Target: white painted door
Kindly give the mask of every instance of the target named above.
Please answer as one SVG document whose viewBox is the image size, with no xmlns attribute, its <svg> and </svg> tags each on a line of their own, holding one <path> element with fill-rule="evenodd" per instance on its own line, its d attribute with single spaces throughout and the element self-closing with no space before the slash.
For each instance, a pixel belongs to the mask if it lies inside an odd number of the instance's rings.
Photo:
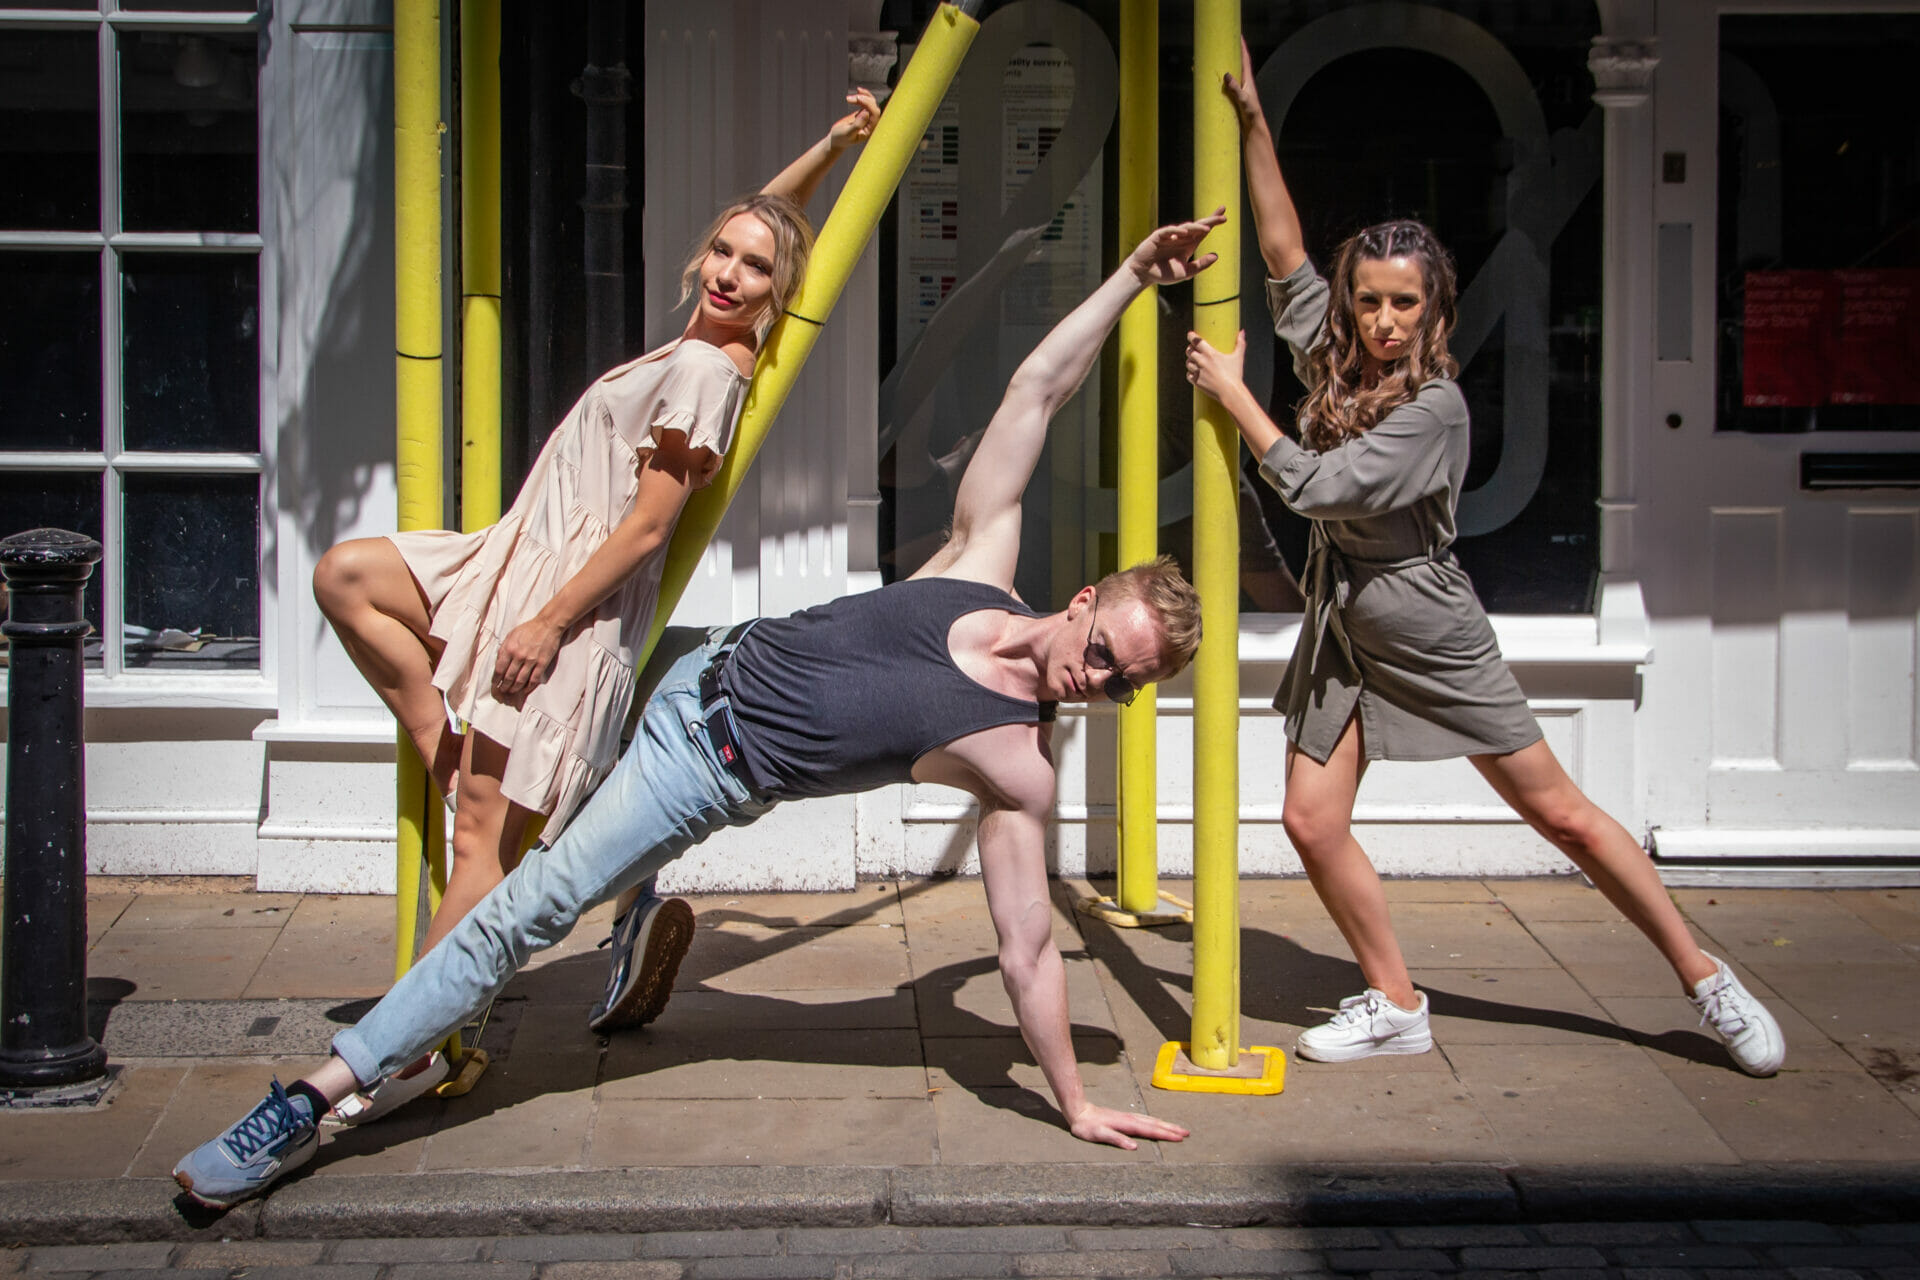
<svg viewBox="0 0 1920 1280">
<path fill-rule="evenodd" d="M 1657 321 L 1652 421 L 1635 425 L 1643 462 L 1634 556 L 1653 622 L 1656 658 L 1647 671 L 1640 748 L 1654 847 L 1663 860 L 1706 868 L 1795 866 L 1797 875 L 1898 879 L 1920 867 L 1920 707 L 1915 678 L 1920 620 L 1920 489 L 1894 487 L 1815 490 L 1802 485 L 1803 454 L 1879 455 L 1920 450 L 1920 431 L 1880 431 L 1759 434 L 1716 429 L 1716 358 L 1726 358 L 1728 331 L 1716 317 L 1716 286 L 1726 269 L 1717 236 L 1753 237 L 1754 183 L 1737 211 L 1718 208 L 1722 30 L 1714 5 L 1668 0 L 1660 8 L 1654 189 Z M 1742 158 L 1764 171 L 1767 156 Z"/>
</svg>

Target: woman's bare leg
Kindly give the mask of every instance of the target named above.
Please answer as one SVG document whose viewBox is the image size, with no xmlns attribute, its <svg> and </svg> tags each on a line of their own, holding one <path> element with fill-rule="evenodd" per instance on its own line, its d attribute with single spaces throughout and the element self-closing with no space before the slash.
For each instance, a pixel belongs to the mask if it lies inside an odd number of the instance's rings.
<svg viewBox="0 0 1920 1280">
<path fill-rule="evenodd" d="M 1697 946 L 1646 853 L 1624 828 L 1589 799 L 1568 776 L 1543 740 L 1511 754 L 1472 756 L 1473 763 L 1508 804 L 1537 831 L 1568 856 L 1618 910 L 1650 939 L 1672 966 L 1689 996 L 1698 982 L 1715 974 L 1716 966 Z"/>
<path fill-rule="evenodd" d="M 1351 719 L 1325 766 L 1289 745 L 1283 823 L 1318 895 L 1353 952 L 1369 986 L 1403 1009 L 1412 1010 L 1420 1004 L 1394 933 L 1381 879 L 1350 829 L 1358 787 L 1366 765 L 1358 717 Z"/>
<path fill-rule="evenodd" d="M 422 953 L 433 948 L 519 863 L 522 841 L 531 812 L 507 799 L 501 791 L 501 780 L 509 753 L 506 747 L 476 731 L 464 735 L 459 798 L 452 839 L 453 851 L 447 886 L 422 943 Z"/>
<path fill-rule="evenodd" d="M 461 754 L 462 738 L 449 731 L 442 694 L 432 685 L 432 673 L 443 646 L 429 636 L 431 622 L 421 590 L 395 545 L 384 537 L 343 541 L 324 554 L 314 571 L 314 597 L 354 663 L 414 743 L 442 794 L 448 791 Z"/>
</svg>

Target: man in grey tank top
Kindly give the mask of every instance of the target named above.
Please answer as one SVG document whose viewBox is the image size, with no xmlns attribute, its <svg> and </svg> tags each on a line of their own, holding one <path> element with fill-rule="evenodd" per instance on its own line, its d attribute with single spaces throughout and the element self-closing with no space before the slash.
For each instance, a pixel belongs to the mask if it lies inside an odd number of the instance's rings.
<svg viewBox="0 0 1920 1280">
<path fill-rule="evenodd" d="M 1039 616 L 1011 594 L 1021 535 L 1021 500 L 1056 412 L 1078 390 L 1120 314 L 1147 285 L 1185 282 L 1215 261 L 1194 251 L 1224 214 L 1158 229 L 1087 299 L 1045 337 L 1017 370 L 960 483 L 949 540 L 912 579 L 794 615 L 735 628 L 679 659 L 647 701 L 633 745 L 553 846 L 527 858 L 355 1026 L 338 1034 L 328 1063 L 285 1090 L 278 1082 L 248 1115 L 180 1161 L 174 1176 L 194 1199 L 219 1208 L 252 1197 L 310 1158 L 318 1145 L 318 1120 L 335 1102 L 364 1087 L 405 1088 L 399 1072 L 496 995 L 533 952 L 560 941 L 589 907 L 625 892 L 722 826 L 749 824 L 784 797 L 847 793 L 907 779 L 963 787 L 979 800 L 979 860 L 1002 973 L 1023 1035 L 1075 1137 L 1132 1149 L 1140 1138 L 1180 1141 L 1188 1130 L 1148 1115 L 1094 1105 L 1085 1095 L 1070 1037 L 1064 965 L 1053 943 L 1043 837 L 1056 794 L 1050 745 L 1052 703 L 1106 697 L 1117 702 L 1183 668 L 1199 644 L 1199 599 L 1168 559 L 1128 569 L 1077 591 L 1062 611 Z M 896 689 L 878 696 L 861 684 L 840 695 L 862 707 L 817 753 L 789 729 L 812 707 L 831 663 Z M 640 952 L 604 999 L 597 1026 L 630 1021 L 680 959 Z"/>
</svg>

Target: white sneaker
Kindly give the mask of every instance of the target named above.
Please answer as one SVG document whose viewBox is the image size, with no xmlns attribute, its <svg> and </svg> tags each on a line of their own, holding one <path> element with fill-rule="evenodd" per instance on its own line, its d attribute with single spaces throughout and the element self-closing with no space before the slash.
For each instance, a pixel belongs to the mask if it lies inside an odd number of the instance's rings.
<svg viewBox="0 0 1920 1280">
<path fill-rule="evenodd" d="M 1784 1062 L 1784 1037 L 1776 1020 L 1720 959 L 1708 954 L 1718 971 L 1695 985 L 1691 1001 L 1702 1013 L 1701 1026 L 1710 1025 L 1727 1045 L 1736 1064 L 1747 1074 L 1764 1077 L 1774 1075 Z"/>
<path fill-rule="evenodd" d="M 320 1125 L 327 1128 L 355 1127 L 378 1120 L 404 1104 L 422 1096 L 447 1078 L 451 1066 L 442 1051 L 434 1050 L 427 1065 L 412 1076 L 389 1075 L 370 1088 L 350 1094 L 321 1119 Z"/>
<path fill-rule="evenodd" d="M 1412 1011 L 1401 1009 L 1376 989 L 1368 988 L 1363 994 L 1341 1000 L 1340 1011 L 1330 1021 L 1302 1032 L 1296 1043 L 1296 1051 L 1301 1057 L 1324 1062 L 1344 1062 L 1379 1054 L 1419 1054 L 1433 1047 L 1429 1024 L 1429 1003 L 1425 992 L 1419 992 L 1419 1006 Z"/>
</svg>

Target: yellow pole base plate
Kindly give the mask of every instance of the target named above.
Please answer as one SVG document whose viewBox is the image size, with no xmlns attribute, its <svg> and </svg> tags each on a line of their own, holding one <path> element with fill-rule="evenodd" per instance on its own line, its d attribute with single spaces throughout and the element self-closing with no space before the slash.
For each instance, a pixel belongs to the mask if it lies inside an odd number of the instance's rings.
<svg viewBox="0 0 1920 1280">
<path fill-rule="evenodd" d="M 1225 1071 L 1213 1071 L 1195 1066 L 1188 1057 L 1189 1042 L 1166 1042 L 1160 1050 L 1152 1077 L 1152 1085 L 1163 1090 L 1262 1096 L 1277 1094 L 1284 1089 L 1285 1055 L 1280 1049 L 1270 1046 L 1248 1046 L 1241 1050 L 1238 1063 Z"/>
<path fill-rule="evenodd" d="M 437 1097 L 448 1098 L 461 1096 L 471 1091 L 478 1083 L 489 1064 L 488 1054 L 483 1050 L 475 1048 L 456 1059 L 456 1067 L 448 1079 L 435 1087 L 434 1092 Z"/>
<path fill-rule="evenodd" d="M 1180 910 L 1169 912 L 1129 912 L 1120 908 L 1112 895 L 1080 900 L 1077 905 L 1080 911 L 1116 927 L 1126 928 L 1169 925 L 1194 922 L 1192 904 L 1163 892 L 1159 896 L 1161 901 L 1173 904 Z"/>
</svg>

